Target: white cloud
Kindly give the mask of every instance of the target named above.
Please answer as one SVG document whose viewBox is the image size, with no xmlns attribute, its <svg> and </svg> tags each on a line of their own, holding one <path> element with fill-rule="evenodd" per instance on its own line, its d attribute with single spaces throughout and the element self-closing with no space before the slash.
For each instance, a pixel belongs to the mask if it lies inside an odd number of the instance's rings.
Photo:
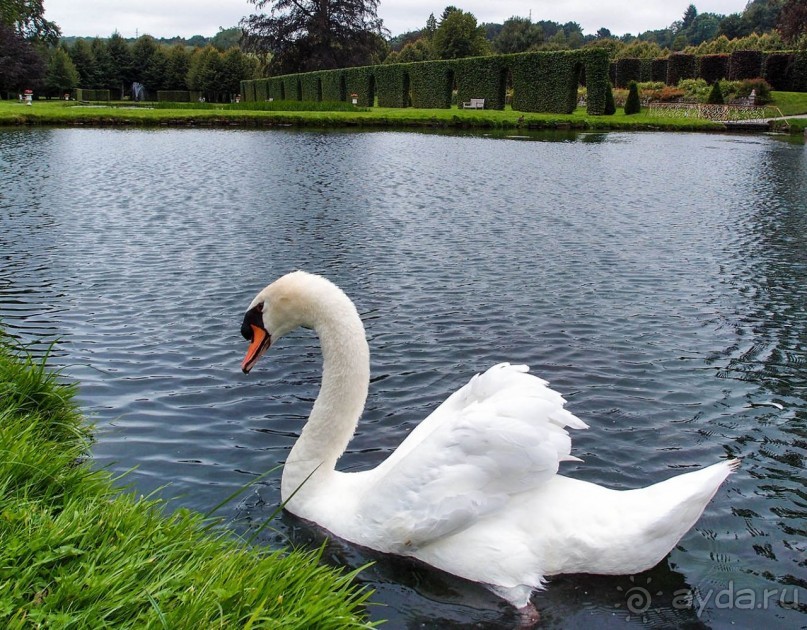
<svg viewBox="0 0 807 630">
<path fill-rule="evenodd" d="M 672 3 L 667 0 L 646 0 L 630 3 L 625 0 L 601 0 L 595 3 L 588 0 L 446 0 L 436 3 L 432 0 L 380 0 L 379 15 L 393 35 L 421 28 L 431 12 L 438 18 L 446 6 L 453 5 L 474 14 L 479 22 L 502 22 L 513 15 L 525 17 L 531 15 L 533 20 L 551 20 L 563 23 L 571 21 L 579 23 L 586 33 L 592 34 L 603 26 L 616 34 L 633 33 L 664 28 L 681 17 L 691 1 L 701 11 L 725 14 L 742 12 L 747 0 L 683 0 L 679 3 Z M 255 12 L 255 5 L 243 0 L 45 0 L 46 17 L 59 25 L 65 35 L 99 36 L 106 37 L 116 30 L 126 38 L 146 33 L 159 37 L 203 35 L 212 36 L 221 28 L 235 27 L 241 18 Z"/>
</svg>

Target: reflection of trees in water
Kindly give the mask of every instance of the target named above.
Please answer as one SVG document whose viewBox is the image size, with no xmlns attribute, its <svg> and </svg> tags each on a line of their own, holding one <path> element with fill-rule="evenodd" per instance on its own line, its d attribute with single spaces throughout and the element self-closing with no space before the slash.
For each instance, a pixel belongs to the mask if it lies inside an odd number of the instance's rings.
<svg viewBox="0 0 807 630">
<path fill-rule="evenodd" d="M 779 583 L 799 587 L 801 595 L 807 595 L 807 485 L 804 468 L 807 461 L 807 157 L 804 151 L 782 143 L 772 143 L 758 169 L 758 178 L 753 184 L 752 211 L 747 213 L 749 224 L 736 226 L 741 238 L 740 247 L 728 257 L 739 267 L 728 270 L 730 281 L 751 307 L 748 312 L 740 314 L 735 324 L 738 343 L 725 352 L 726 366 L 719 376 L 747 381 L 760 387 L 752 396 L 742 420 L 741 452 L 747 457 L 743 469 L 757 482 L 753 495 L 734 499 L 734 514 L 745 519 L 750 544 L 757 557 L 753 569 L 756 574 Z M 783 532 L 766 540 L 772 522 Z"/>
</svg>

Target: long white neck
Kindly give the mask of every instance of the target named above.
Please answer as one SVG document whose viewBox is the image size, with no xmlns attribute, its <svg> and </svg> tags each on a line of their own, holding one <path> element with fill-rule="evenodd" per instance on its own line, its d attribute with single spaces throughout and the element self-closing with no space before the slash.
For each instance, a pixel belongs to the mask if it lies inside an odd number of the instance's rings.
<svg viewBox="0 0 807 630">
<path fill-rule="evenodd" d="M 285 501 L 296 492 L 292 501 L 302 505 L 333 473 L 336 462 L 346 448 L 355 430 L 366 400 L 369 383 L 369 351 L 362 323 L 353 303 L 338 289 L 319 298 L 312 312 L 312 324 L 319 337 L 323 356 L 322 384 L 308 420 L 286 462 L 281 483 L 281 497 Z"/>
</svg>

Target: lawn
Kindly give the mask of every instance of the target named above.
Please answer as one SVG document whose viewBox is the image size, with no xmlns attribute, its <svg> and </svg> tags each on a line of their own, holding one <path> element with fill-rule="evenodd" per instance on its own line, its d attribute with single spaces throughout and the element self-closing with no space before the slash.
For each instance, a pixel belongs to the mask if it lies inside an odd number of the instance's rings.
<svg viewBox="0 0 807 630">
<path fill-rule="evenodd" d="M 355 572 L 341 572 L 321 564 L 319 552 L 273 551 L 254 548 L 232 535 L 223 523 L 180 508 L 171 512 L 161 501 L 121 490 L 107 472 L 94 469 L 87 460 L 92 433 L 74 404 L 75 385 L 63 383 L 46 365 L 6 345 L 0 336 L 0 572 L 0 628 L 300 628 L 368 628 L 363 606 L 371 592 L 355 584 Z"/>
<path fill-rule="evenodd" d="M 504 110 L 423 109 L 403 108 L 346 108 L 340 103 L 339 111 L 323 110 L 321 104 L 313 104 L 317 111 L 306 111 L 304 104 L 294 103 L 284 109 L 280 103 L 257 105 L 247 103 L 214 105 L 186 104 L 148 106 L 134 106 L 121 103 L 103 104 L 82 104 L 54 100 L 50 101 L 36 101 L 29 107 L 14 101 L 0 101 L 0 125 L 77 125 L 266 127 L 279 126 L 426 128 L 535 129 L 624 130 L 689 130 L 718 131 L 724 128 L 718 123 L 695 119 L 662 118 L 648 115 L 647 111 L 627 117 L 620 107 L 614 116 L 589 116 L 583 107 L 568 115 L 518 112 L 508 108 Z M 807 114 L 807 94 L 774 92 L 774 104 L 786 115 Z M 790 126 L 793 133 L 801 133 L 803 122 L 798 121 Z M 771 109 L 771 117 L 778 114 Z"/>
</svg>

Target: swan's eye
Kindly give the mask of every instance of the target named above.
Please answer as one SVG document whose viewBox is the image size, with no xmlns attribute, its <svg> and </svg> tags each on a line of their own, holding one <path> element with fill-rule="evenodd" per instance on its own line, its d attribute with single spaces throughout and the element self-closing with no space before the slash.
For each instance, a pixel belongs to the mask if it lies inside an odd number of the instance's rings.
<svg viewBox="0 0 807 630">
<path fill-rule="evenodd" d="M 263 303 L 258 303 L 253 309 L 262 314 L 264 307 Z"/>
</svg>

